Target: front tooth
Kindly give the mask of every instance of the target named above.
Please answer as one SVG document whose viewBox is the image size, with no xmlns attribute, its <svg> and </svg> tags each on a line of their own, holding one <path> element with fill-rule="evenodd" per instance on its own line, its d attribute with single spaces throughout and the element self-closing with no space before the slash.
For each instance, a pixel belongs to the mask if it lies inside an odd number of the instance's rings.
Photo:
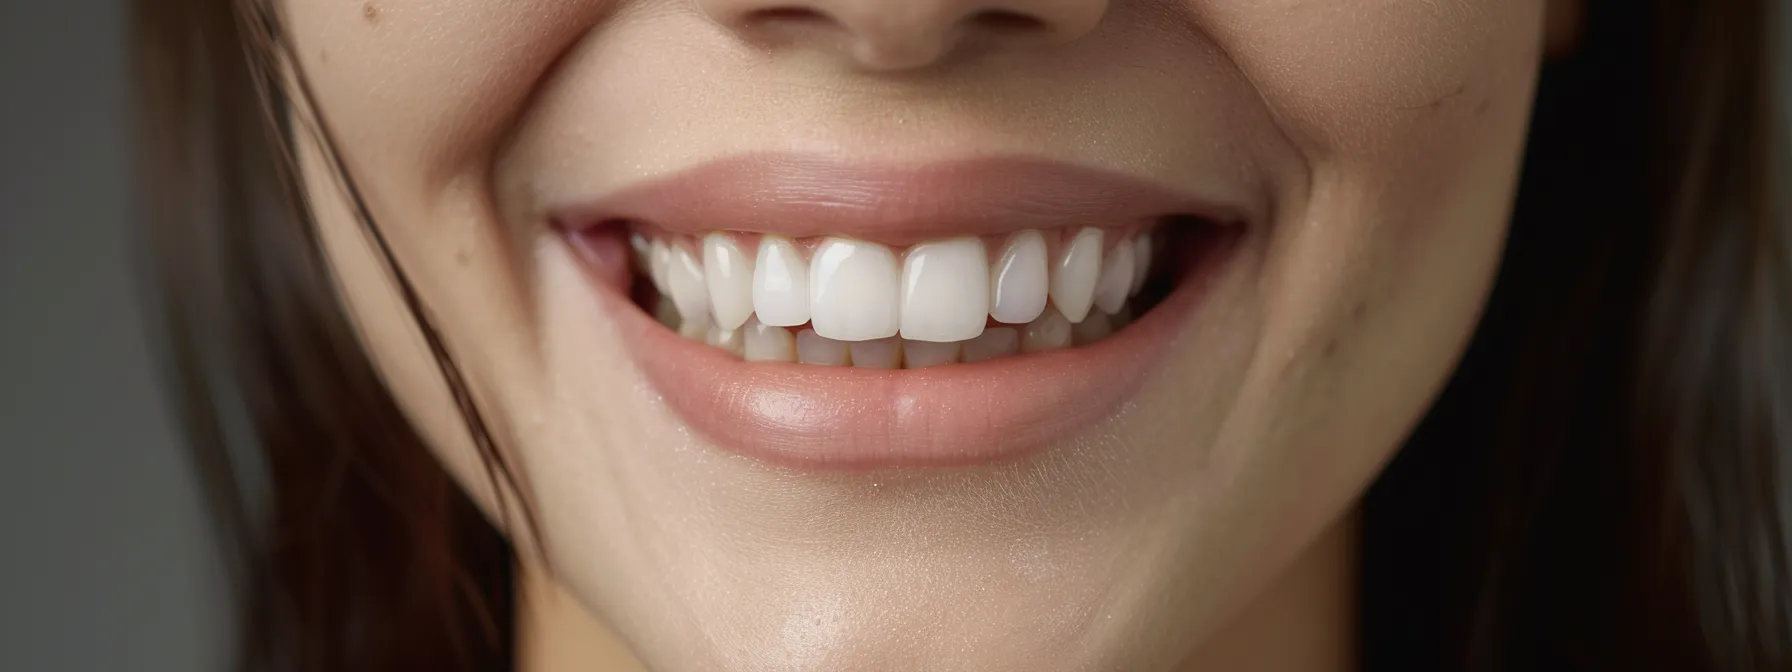
<svg viewBox="0 0 1792 672">
<path fill-rule="evenodd" d="M 1071 323 L 1081 322 L 1090 311 L 1100 270 L 1103 242 L 1103 231 L 1097 228 L 1086 228 L 1079 232 L 1064 251 L 1052 275 L 1050 282 L 1050 293 L 1052 301 L 1058 311 Z"/>
<path fill-rule="evenodd" d="M 1019 333 L 1015 328 L 1001 327 L 994 327 L 985 330 L 980 336 L 963 344 L 962 359 L 967 363 L 983 361 L 1015 354 L 1019 348 Z"/>
<path fill-rule="evenodd" d="M 1104 313 L 1115 313 L 1126 301 L 1134 272 L 1134 249 L 1129 242 L 1121 242 L 1113 247 L 1108 253 L 1102 265 L 1102 270 L 1095 292 L 1095 304 Z"/>
<path fill-rule="evenodd" d="M 1047 250 L 1043 236 L 1038 231 L 1027 231 L 1015 236 L 1007 245 L 990 280 L 990 314 L 996 321 L 1011 324 L 1025 324 L 1037 319 L 1046 306 L 1048 290 Z"/>
<path fill-rule="evenodd" d="M 1134 271 L 1132 281 L 1128 293 L 1129 297 L 1136 295 L 1142 290 L 1149 273 L 1152 254 L 1152 232 L 1140 232 L 1131 243 L 1134 249 Z"/>
<path fill-rule="evenodd" d="M 671 256 L 671 250 L 663 240 L 656 239 L 650 245 L 650 278 L 657 292 L 668 297 L 670 293 L 667 282 Z"/>
<path fill-rule="evenodd" d="M 744 337 L 739 329 L 726 329 L 718 325 L 712 324 L 708 329 L 705 341 L 708 345 L 719 348 L 737 355 L 742 354 Z"/>
<path fill-rule="evenodd" d="M 1112 330 L 1109 318 L 1106 314 L 1096 311 L 1087 316 L 1084 321 L 1073 326 L 1072 331 L 1073 344 L 1084 345 L 1095 343 L 1105 339 L 1110 335 Z"/>
<path fill-rule="evenodd" d="M 796 346 L 799 363 L 840 366 L 846 365 L 848 361 L 848 344 L 842 341 L 826 338 L 809 329 L 805 329 L 796 335 Z"/>
<path fill-rule="evenodd" d="M 902 340 L 903 358 L 906 368 L 913 369 L 958 362 L 960 355 L 960 344 L 949 342 L 945 343 L 924 341 Z"/>
<path fill-rule="evenodd" d="M 899 309 L 898 272 L 894 255 L 882 245 L 845 239 L 827 239 L 817 247 L 810 265 L 809 290 L 810 317 L 814 331 L 821 336 L 842 341 L 861 341 L 895 336 L 899 329 Z"/>
<path fill-rule="evenodd" d="M 901 361 L 901 352 L 899 340 L 893 337 L 852 343 L 849 347 L 851 365 L 860 368 L 897 369 Z"/>
<path fill-rule="evenodd" d="M 667 283 L 673 300 L 681 314 L 688 318 L 709 314 L 709 300 L 703 269 L 697 258 L 681 247 L 672 251 L 670 267 L 667 271 Z"/>
<path fill-rule="evenodd" d="M 1021 336 L 1020 352 L 1028 353 L 1067 348 L 1072 344 L 1072 324 L 1055 309 L 1048 309 L 1040 318 L 1027 325 Z"/>
<path fill-rule="evenodd" d="M 767 235 L 761 239 L 753 274 L 752 295 L 753 306 L 759 321 L 767 325 L 783 327 L 797 326 L 810 321 L 811 313 L 809 299 L 809 266 L 792 242 L 782 237 Z"/>
<path fill-rule="evenodd" d="M 787 328 L 765 325 L 755 319 L 751 319 L 742 327 L 743 337 L 743 355 L 745 360 L 751 362 L 767 361 L 792 362 L 796 360 L 795 338 Z"/>
<path fill-rule="evenodd" d="M 904 339 L 939 342 L 960 341 L 974 338 L 981 333 L 989 315 L 989 267 L 983 243 L 979 238 L 966 237 L 918 245 L 910 250 L 904 262 L 901 281 L 900 334 Z"/>
<path fill-rule="evenodd" d="M 753 263 L 726 234 L 713 233 L 704 238 L 703 263 L 709 299 L 717 325 L 725 329 L 739 329 L 753 313 Z"/>
<path fill-rule="evenodd" d="M 652 245 L 640 232 L 630 232 L 629 242 L 634 255 L 635 264 L 637 269 L 651 269 Z"/>
</svg>

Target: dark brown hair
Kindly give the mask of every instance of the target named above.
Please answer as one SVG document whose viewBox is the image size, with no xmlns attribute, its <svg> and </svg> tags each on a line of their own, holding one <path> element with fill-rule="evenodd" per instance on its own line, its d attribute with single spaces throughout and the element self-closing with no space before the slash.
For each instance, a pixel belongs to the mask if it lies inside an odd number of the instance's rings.
<svg viewBox="0 0 1792 672">
<path fill-rule="evenodd" d="M 1362 584 L 1362 662 L 1367 669 L 1506 670 L 1792 670 L 1792 227 L 1785 196 L 1788 143 L 1773 94 L 1774 0 L 1587 0 L 1585 28 L 1574 53 L 1544 68 L 1525 169 L 1500 277 L 1476 336 L 1447 390 L 1367 496 Z M 273 76 L 281 43 L 273 11 L 256 0 L 140 1 L 135 11 L 146 231 L 171 376 L 219 532 L 231 550 L 241 629 L 238 667 L 244 671 L 508 670 L 514 652 L 511 549 L 432 457 L 360 350 L 335 288 L 293 166 L 293 139 L 308 131 L 283 113 L 305 93 Z M 496 479 L 506 474 L 465 395 L 461 407 Z M 445 376 L 457 384 L 452 358 L 431 340 Z M 427 311 L 410 298 L 413 313 L 431 335 Z M 384 249 L 377 225 L 363 217 L 368 235 Z"/>
</svg>

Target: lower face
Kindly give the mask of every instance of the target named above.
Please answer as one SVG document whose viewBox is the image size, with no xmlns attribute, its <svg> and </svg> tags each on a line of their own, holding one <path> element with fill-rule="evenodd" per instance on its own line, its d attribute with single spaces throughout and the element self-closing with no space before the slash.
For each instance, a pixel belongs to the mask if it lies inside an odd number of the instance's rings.
<svg viewBox="0 0 1792 672">
<path fill-rule="evenodd" d="M 891 4 L 820 0 L 780 7 L 746 0 L 392 0 L 362 3 L 289 2 L 286 29 L 343 161 L 444 338 L 517 478 L 516 497 L 536 513 L 545 555 L 533 559 L 655 669 L 1149 669 L 1169 668 L 1241 610 L 1341 521 L 1426 408 L 1471 334 L 1499 255 L 1541 47 L 1543 0 L 1173 2 L 1011 0 L 993 5 L 1025 20 L 984 21 L 953 2 L 919 2 L 945 22 Z M 488 508 L 497 508 L 475 450 L 421 339 L 312 145 L 301 147 L 323 234 L 369 352 L 441 459 Z"/>
</svg>

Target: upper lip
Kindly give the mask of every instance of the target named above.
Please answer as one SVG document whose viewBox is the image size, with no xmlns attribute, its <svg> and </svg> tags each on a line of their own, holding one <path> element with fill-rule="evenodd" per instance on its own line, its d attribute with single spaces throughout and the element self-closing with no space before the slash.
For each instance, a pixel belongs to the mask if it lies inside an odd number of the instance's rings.
<svg viewBox="0 0 1792 672">
<path fill-rule="evenodd" d="M 1058 161 L 1021 157 L 993 157 L 910 165 L 874 164 L 803 154 L 762 153 L 719 159 L 665 176 L 631 184 L 585 205 L 556 214 L 561 224 L 571 229 L 617 220 L 644 223 L 671 234 L 693 234 L 720 230 L 779 234 L 795 238 L 825 235 L 846 236 L 894 245 L 905 245 L 936 238 L 1079 226 L 1130 226 L 1168 215 L 1187 215 L 1222 224 L 1247 219 L 1244 208 L 1137 177 Z"/>
</svg>

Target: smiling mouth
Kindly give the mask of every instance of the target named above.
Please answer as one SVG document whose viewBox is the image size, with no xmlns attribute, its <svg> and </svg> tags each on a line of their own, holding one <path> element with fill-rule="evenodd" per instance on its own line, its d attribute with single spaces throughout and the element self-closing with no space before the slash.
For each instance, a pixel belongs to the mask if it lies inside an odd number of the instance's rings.
<svg viewBox="0 0 1792 672">
<path fill-rule="evenodd" d="M 1001 159 L 913 168 L 875 168 L 776 154 L 724 161 L 635 187 L 556 217 L 618 323 L 639 367 L 674 412 L 714 444 L 748 456 L 800 468 L 863 468 L 961 465 L 1015 458 L 1100 421 L 1137 389 L 1174 336 L 1201 304 L 1202 290 L 1248 229 L 1237 212 L 1123 176 L 1046 162 Z"/>
</svg>

